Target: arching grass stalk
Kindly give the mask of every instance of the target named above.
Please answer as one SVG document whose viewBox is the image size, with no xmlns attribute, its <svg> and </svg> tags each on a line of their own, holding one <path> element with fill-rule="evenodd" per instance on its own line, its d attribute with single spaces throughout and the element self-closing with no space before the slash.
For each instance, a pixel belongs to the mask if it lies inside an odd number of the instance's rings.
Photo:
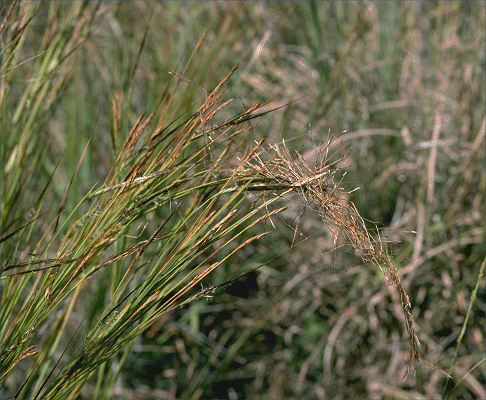
<svg viewBox="0 0 486 400">
<path fill-rule="evenodd" d="M 333 161 L 334 155 L 329 156 L 329 144 L 323 148 L 314 166 L 309 165 L 306 161 L 297 151 L 295 161 L 291 156 L 284 142 L 280 145 L 273 145 L 272 149 L 275 155 L 269 155 L 269 160 L 264 162 L 257 153 L 241 170 L 241 175 L 251 177 L 252 182 L 248 189 L 269 191 L 292 190 L 300 195 L 305 200 L 306 204 L 312 203 L 316 206 L 316 210 L 326 225 L 336 227 L 335 236 L 342 235 L 347 243 L 353 247 L 364 261 L 372 264 L 380 268 L 387 278 L 388 273 L 399 293 L 409 338 L 410 348 L 409 365 L 405 374 L 414 369 L 416 359 L 436 370 L 448 376 L 444 371 L 426 361 L 418 352 L 420 343 L 413 326 L 410 300 L 401 283 L 399 274 L 390 256 L 379 241 L 373 238 L 353 203 L 346 199 L 346 193 L 339 187 L 334 178 L 337 171 L 341 168 L 344 158 Z"/>
</svg>

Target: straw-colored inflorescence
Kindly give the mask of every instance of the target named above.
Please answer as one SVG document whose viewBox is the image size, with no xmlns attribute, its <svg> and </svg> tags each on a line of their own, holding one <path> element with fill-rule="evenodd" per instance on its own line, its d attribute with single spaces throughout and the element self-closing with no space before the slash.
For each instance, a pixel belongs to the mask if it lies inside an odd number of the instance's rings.
<svg viewBox="0 0 486 400">
<path fill-rule="evenodd" d="M 398 271 L 392 259 L 380 241 L 373 238 L 354 204 L 347 199 L 347 193 L 336 183 L 335 176 L 344 164 L 346 156 L 334 160 L 336 153 L 329 157 L 330 139 L 312 167 L 298 151 L 293 159 L 284 141 L 281 145 L 274 145 L 270 148 L 277 154 L 270 157 L 265 163 L 257 153 L 240 168 L 240 175 L 243 180 L 251 177 L 251 183 L 247 189 L 253 191 L 279 191 L 292 190 L 296 192 L 305 200 L 306 204 L 313 203 L 317 212 L 327 226 L 333 226 L 336 240 L 339 235 L 344 238 L 345 242 L 353 247 L 361 257 L 363 261 L 371 263 L 381 269 L 388 280 L 388 273 L 399 293 L 405 318 L 410 345 L 410 359 L 406 374 L 414 367 L 416 359 L 445 374 L 441 369 L 425 361 L 417 351 L 420 343 L 413 327 L 413 319 L 409 298 L 402 285 Z"/>
</svg>

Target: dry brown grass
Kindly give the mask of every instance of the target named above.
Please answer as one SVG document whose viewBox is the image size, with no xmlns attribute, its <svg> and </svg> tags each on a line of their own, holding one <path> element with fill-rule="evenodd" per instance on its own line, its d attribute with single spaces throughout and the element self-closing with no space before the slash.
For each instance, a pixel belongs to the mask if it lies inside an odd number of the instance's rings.
<svg viewBox="0 0 486 400">
<path fill-rule="evenodd" d="M 363 219 L 353 203 L 347 199 L 348 195 L 335 179 L 336 174 L 346 162 L 346 157 L 336 158 L 337 152 L 329 154 L 330 146 L 332 139 L 324 146 L 317 146 L 320 152 L 313 166 L 309 165 L 307 160 L 296 150 L 294 160 L 284 140 L 281 145 L 276 144 L 270 146 L 276 155 L 272 154 L 267 161 L 263 161 L 259 154 L 255 154 L 250 160 L 242 165 L 238 172 L 243 183 L 247 185 L 250 178 L 251 182 L 247 189 L 251 191 L 271 192 L 292 190 L 304 199 L 306 204 L 313 204 L 326 226 L 330 226 L 337 242 L 338 236 L 342 236 L 347 244 L 351 245 L 364 261 L 380 268 L 387 280 L 389 276 L 399 293 L 409 338 L 410 348 L 409 366 L 405 374 L 414 369 L 416 359 L 448 376 L 444 371 L 424 360 L 418 351 L 420 343 L 413 326 L 412 306 L 408 296 L 401 282 L 400 276 L 391 256 L 387 251 L 380 238 L 375 239 L 370 233 Z"/>
</svg>

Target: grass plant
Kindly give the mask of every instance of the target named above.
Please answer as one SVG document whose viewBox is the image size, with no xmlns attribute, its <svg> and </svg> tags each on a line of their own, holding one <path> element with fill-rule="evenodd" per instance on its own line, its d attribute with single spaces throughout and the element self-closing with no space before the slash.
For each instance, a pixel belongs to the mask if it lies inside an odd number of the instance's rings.
<svg viewBox="0 0 486 400">
<path fill-rule="evenodd" d="M 13 2 L 1 5 L 1 165 L 1 395 L 12 398 L 213 397 L 336 397 L 484 397 L 484 288 L 484 75 L 484 58 L 475 50 L 484 45 L 483 3 L 411 3 L 367 4 L 351 2 L 200 3 L 189 13 L 181 3 Z M 417 359 L 429 365 L 403 379 Z"/>
</svg>

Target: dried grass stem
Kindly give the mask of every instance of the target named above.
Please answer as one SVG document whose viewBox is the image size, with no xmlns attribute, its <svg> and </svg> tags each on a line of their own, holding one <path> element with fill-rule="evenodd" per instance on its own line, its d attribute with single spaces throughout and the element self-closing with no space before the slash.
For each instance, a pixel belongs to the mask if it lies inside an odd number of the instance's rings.
<svg viewBox="0 0 486 400">
<path fill-rule="evenodd" d="M 390 276 L 399 293 L 410 344 L 410 354 L 409 365 L 405 375 L 414 368 L 416 359 L 424 363 L 434 369 L 447 375 L 444 371 L 424 360 L 417 351 L 421 344 L 414 330 L 410 300 L 402 285 L 398 271 L 392 259 L 380 241 L 376 239 L 371 235 L 358 211 L 353 203 L 347 199 L 348 192 L 344 191 L 335 180 L 335 175 L 343 166 L 346 160 L 346 155 L 332 162 L 337 153 L 329 157 L 329 150 L 332 139 L 327 142 L 313 166 L 309 165 L 304 157 L 298 151 L 294 160 L 284 142 L 280 145 L 274 145 L 270 148 L 277 154 L 269 157 L 269 161 L 264 162 L 257 153 L 240 168 L 239 175 L 241 181 L 248 185 L 246 190 L 267 192 L 271 191 L 292 190 L 296 192 L 305 200 L 306 204 L 314 204 L 317 208 L 317 212 L 325 224 L 337 228 L 334 233 L 336 241 L 339 234 L 343 237 L 346 243 L 352 246 L 364 261 L 379 267 L 386 279 Z M 381 266 L 386 266 L 386 272 Z"/>
</svg>

